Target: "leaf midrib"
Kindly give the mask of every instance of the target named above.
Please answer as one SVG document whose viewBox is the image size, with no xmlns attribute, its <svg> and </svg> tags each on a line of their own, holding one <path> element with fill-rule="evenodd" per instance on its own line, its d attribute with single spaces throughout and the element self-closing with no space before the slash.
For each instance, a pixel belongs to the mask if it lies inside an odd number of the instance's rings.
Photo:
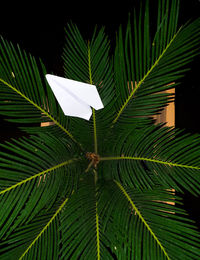
<svg viewBox="0 0 200 260">
<path fill-rule="evenodd" d="M 81 147 L 81 146 L 76 140 L 70 132 L 66 129 L 53 117 L 45 110 L 43 109 L 29 98 L 20 91 L 7 82 L 0 78 L 0 82 L 1 82 L 7 86 L 23 98 L 28 102 L 38 109 L 39 110 L 42 112 L 40 113 L 46 116 L 53 122 L 63 131 L 77 144 Z"/>
<path fill-rule="evenodd" d="M 94 138 L 94 150 L 96 154 L 98 153 L 97 138 L 97 134 L 96 119 L 95 110 L 96 109 L 92 108 L 93 122 L 93 128 L 94 134 L 93 132 Z M 88 40 L 88 66 L 89 80 L 90 84 L 93 84 L 92 75 L 91 60 L 90 44 Z"/>
<path fill-rule="evenodd" d="M 24 252 L 19 259 L 20 260 L 24 258 L 24 257 L 28 252 L 31 248 L 42 235 L 45 231 L 50 225 L 54 220 L 63 208 L 69 199 L 68 196 L 64 201 L 59 207 L 57 210 L 45 226 L 32 242 Z M 72 193 L 73 195 L 73 192 Z"/>
<path fill-rule="evenodd" d="M 114 120 L 113 120 L 112 124 L 114 125 L 118 120 L 121 115 L 131 99 L 138 89 L 149 75 L 152 71 L 159 63 L 159 62 L 169 48 L 176 37 L 180 31 L 182 27 L 181 27 L 173 37 L 169 43 L 168 43 L 166 47 L 155 62 L 147 72 L 141 80 L 137 83 L 135 87 L 130 94 L 123 104 Z"/>
<path fill-rule="evenodd" d="M 100 260 L 100 237 L 99 222 L 99 216 L 97 210 L 98 212 L 97 208 L 98 210 L 98 204 L 96 200 L 96 205 L 94 206 L 96 206 L 95 210 L 96 220 L 96 238 L 97 254 L 97 259 Z"/>
<path fill-rule="evenodd" d="M 166 251 L 161 243 L 154 232 L 153 231 L 147 222 L 142 215 L 139 210 L 136 206 L 132 199 L 121 184 L 115 180 L 116 181 L 114 181 L 124 195 L 131 205 L 134 211 L 135 211 L 139 218 L 143 223 L 146 227 L 147 229 L 150 233 L 157 243 L 168 260 L 170 260 L 170 259 Z"/>
<path fill-rule="evenodd" d="M 182 164 L 170 162 L 169 161 L 165 161 L 151 158 L 139 157 L 123 156 L 114 156 L 112 157 L 100 157 L 99 161 L 104 161 L 121 160 L 134 160 L 143 161 L 147 161 L 155 163 L 162 164 L 174 167 L 179 167 L 193 169 L 200 170 L 200 167 L 196 166 Z"/>
<path fill-rule="evenodd" d="M 80 159 L 78 158 L 75 158 L 68 160 L 52 167 L 36 174 L 17 183 L 1 191 L 0 190 L 0 195 L 5 194 L 3 193 L 9 192 L 9 191 L 30 181 L 47 173 L 54 171 L 59 168 L 63 167 L 76 161 Z"/>
</svg>

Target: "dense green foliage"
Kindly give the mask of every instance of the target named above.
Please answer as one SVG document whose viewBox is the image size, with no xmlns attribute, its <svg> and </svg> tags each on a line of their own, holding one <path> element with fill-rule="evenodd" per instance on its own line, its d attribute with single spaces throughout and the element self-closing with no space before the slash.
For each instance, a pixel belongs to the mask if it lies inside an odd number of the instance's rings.
<svg viewBox="0 0 200 260">
<path fill-rule="evenodd" d="M 31 260 L 82 259 L 134 259 L 139 260 L 174 259 L 200 259 L 199 234 L 192 221 L 188 219 L 186 212 L 178 206 L 182 201 L 171 189 L 181 192 L 186 190 L 196 195 L 200 195 L 200 135 L 184 135 L 180 130 L 161 125 L 155 125 L 152 116 L 159 113 L 174 97 L 164 91 L 176 86 L 181 87 L 181 79 L 193 57 L 199 53 L 200 41 L 200 18 L 178 27 L 179 0 L 158 0 L 158 13 L 155 30 L 150 30 L 150 8 L 148 0 L 145 6 L 131 15 L 125 32 L 121 26 L 117 35 L 115 52 L 111 53 L 109 39 L 105 36 L 104 29 L 95 30 L 90 41 L 84 41 L 76 25 L 70 24 L 66 30 L 66 44 L 63 51 L 64 75 L 58 75 L 71 79 L 96 85 L 104 106 L 102 110 L 94 111 L 90 121 L 78 118 L 65 116 L 45 79 L 46 70 L 44 65 L 19 47 L 1 38 L 0 45 L 0 114 L 8 121 L 17 123 L 27 136 L 0 144 L 0 259 L 4 260 L 27 259 Z M 41 122 L 54 122 L 50 126 L 40 127 Z"/>
</svg>

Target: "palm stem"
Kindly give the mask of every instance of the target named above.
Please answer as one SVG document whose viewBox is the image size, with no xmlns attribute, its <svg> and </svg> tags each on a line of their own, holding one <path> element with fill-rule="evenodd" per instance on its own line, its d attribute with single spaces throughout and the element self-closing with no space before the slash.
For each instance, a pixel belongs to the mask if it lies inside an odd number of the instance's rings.
<svg viewBox="0 0 200 260">
<path fill-rule="evenodd" d="M 97 137 L 96 124 L 96 120 L 95 111 L 93 107 L 92 111 L 93 117 L 93 122 L 94 138 L 94 150 L 97 155 L 98 150 L 97 145 Z M 88 40 L 88 63 L 89 77 L 90 84 L 93 84 L 92 77 L 91 61 L 90 45 L 89 44 L 90 44 Z"/>
<path fill-rule="evenodd" d="M 97 138 L 96 123 L 96 117 L 94 108 L 92 109 L 93 117 L 93 121 L 94 135 L 94 150 L 96 154 L 98 153 L 97 142 Z"/>
</svg>

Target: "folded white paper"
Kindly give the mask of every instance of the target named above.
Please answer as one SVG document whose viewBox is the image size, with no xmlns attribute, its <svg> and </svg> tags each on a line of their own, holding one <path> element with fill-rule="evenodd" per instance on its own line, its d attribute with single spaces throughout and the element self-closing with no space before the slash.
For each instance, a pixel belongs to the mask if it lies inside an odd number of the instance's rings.
<svg viewBox="0 0 200 260">
<path fill-rule="evenodd" d="M 92 114 L 92 107 L 97 110 L 104 108 L 103 104 L 100 97 L 95 85 L 93 85 L 72 80 L 65 78 L 47 74 L 46 78 L 53 92 L 63 111 L 65 115 L 83 118 L 84 119 L 89 120 Z"/>
</svg>

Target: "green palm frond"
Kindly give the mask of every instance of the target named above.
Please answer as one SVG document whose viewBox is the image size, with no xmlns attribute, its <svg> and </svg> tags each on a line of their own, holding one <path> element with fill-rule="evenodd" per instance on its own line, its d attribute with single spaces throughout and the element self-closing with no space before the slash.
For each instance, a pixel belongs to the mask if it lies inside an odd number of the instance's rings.
<svg viewBox="0 0 200 260">
<path fill-rule="evenodd" d="M 59 215 L 68 201 L 68 197 L 60 204 L 56 205 L 50 210 L 45 209 L 41 212 L 31 221 L 24 225 L 20 227 L 16 228 L 15 233 L 10 235 L 8 240 L 1 242 L 0 247 L 1 247 L 0 252 L 3 256 L 5 260 L 13 259 L 13 255 L 17 259 L 32 259 L 36 258 L 41 259 L 58 259 L 59 255 L 59 244 L 60 240 L 59 231 Z M 49 248 L 48 250 L 44 250 L 44 244 L 48 242 Z M 38 250 L 40 248 L 43 250 Z"/>
<path fill-rule="evenodd" d="M 112 66 L 109 55 L 110 47 L 110 43 L 107 38 L 105 34 L 104 29 L 100 29 L 97 33 L 97 30 L 94 31 L 91 41 L 86 42 L 82 37 L 79 30 L 75 25 L 71 24 L 68 27 L 66 31 L 66 44 L 63 53 L 64 68 L 66 77 L 79 81 L 96 85 L 104 105 L 105 106 L 111 101 L 114 95 L 113 91 Z"/>
<path fill-rule="evenodd" d="M 149 7 L 148 0 L 144 12 L 140 9 L 139 18 L 135 13 L 133 18 L 129 18 L 126 34 L 124 36 L 121 29 L 119 32 L 115 57 L 115 78 L 117 90 L 119 94 L 118 105 L 118 111 L 113 121 L 113 125 L 118 122 L 127 127 L 131 123 L 137 124 L 141 123 L 146 125 L 146 117 L 157 113 L 174 98 L 169 94 L 163 93 L 165 90 L 176 87 L 179 83 L 180 79 L 188 68 L 186 66 L 199 51 L 200 31 L 200 19 L 198 19 L 177 29 L 177 21 L 178 17 L 179 1 L 170 1 L 161 0 L 158 10 L 157 30 L 153 37 L 149 27 Z"/>
<path fill-rule="evenodd" d="M 71 157 L 70 152 L 76 153 L 69 144 L 53 136 L 44 134 L 40 138 L 34 137 L 30 139 L 24 139 L 2 145 L 1 146 L 5 151 L 0 152 L 1 156 L 0 161 L 1 172 L 0 187 L 0 201 L 1 209 L 0 213 L 1 217 L 1 238 L 8 235 L 19 225 L 21 225 L 27 221 L 33 219 L 42 209 L 48 205 L 49 208 L 61 197 L 66 194 L 70 193 L 77 184 L 80 172 L 78 171 L 76 162 L 81 159 L 77 156 Z M 68 183 L 68 185 L 63 186 L 63 183 Z M 12 212 L 12 217 L 7 218 Z"/>
<path fill-rule="evenodd" d="M 21 50 L 19 46 L 15 47 L 10 43 L 1 38 L 0 47 L 0 54 L 1 52 L 0 61 L 1 65 L 0 78 L 1 93 L 0 100 L 0 105 L 1 109 L 0 112 L 8 121 L 25 124 L 24 130 L 29 131 L 28 124 L 39 124 L 42 122 L 53 122 L 60 132 L 68 135 L 71 140 L 77 142 L 72 135 L 67 129 L 68 125 L 67 121 L 68 121 L 57 102 L 50 88 L 44 78 L 46 71 L 43 64 L 38 65 L 34 57 L 22 50 Z M 40 125 L 35 130 L 36 132 L 40 131 Z"/>
<path fill-rule="evenodd" d="M 112 243 L 111 247 L 114 254 L 118 257 L 115 259 L 198 259 L 200 254 L 199 245 L 199 234 L 194 226 L 192 222 L 188 221 L 184 211 L 174 205 L 181 202 L 180 199 L 175 197 L 172 191 L 166 191 L 157 189 L 140 191 L 121 185 L 119 182 L 115 181 L 106 184 L 110 187 L 104 187 L 102 191 L 102 198 L 100 204 L 102 204 L 101 214 L 103 219 L 107 219 L 107 224 L 104 231 L 107 236 L 112 238 Z M 114 206 L 110 207 L 109 203 Z"/>
<path fill-rule="evenodd" d="M 133 130 L 128 132 L 127 136 L 119 135 L 115 142 L 115 147 L 112 142 L 111 142 L 108 148 L 109 154 L 113 152 L 113 156 L 101 157 L 101 159 L 104 163 L 108 179 L 114 179 L 122 181 L 124 184 L 138 188 L 149 188 L 157 183 L 161 183 L 167 187 L 172 187 L 181 192 L 181 186 L 193 193 L 199 193 L 200 178 L 199 174 L 200 166 L 200 135 L 181 135 L 181 131 L 168 127 L 163 127 L 162 125 L 154 126 L 154 125 L 141 130 Z"/>
<path fill-rule="evenodd" d="M 61 259 L 100 259 L 104 258 L 108 259 L 112 259 L 111 255 L 106 245 L 106 239 L 102 231 L 102 225 L 101 221 L 99 217 L 98 206 L 98 195 L 95 183 L 93 176 L 86 174 L 80 182 L 79 191 L 72 196 L 61 217 L 61 224 L 62 240 L 63 246 L 61 251 L 62 255 Z"/>
<path fill-rule="evenodd" d="M 175 97 L 163 92 L 168 89 L 180 85 L 180 79 L 188 68 L 186 66 L 199 51 L 200 33 L 200 18 L 179 28 L 178 26 L 179 0 L 158 0 L 158 13 L 155 32 L 150 30 L 150 6 L 148 1 L 129 21 L 124 35 L 121 27 L 117 36 L 115 52 L 112 57 L 109 41 L 103 29 L 95 29 L 90 41 L 85 41 L 77 27 L 71 23 L 66 30 L 66 44 L 63 51 L 64 77 L 95 85 L 104 105 L 103 109 L 96 111 L 92 108 L 92 115 L 89 121 L 78 118 L 65 116 L 45 79 L 46 71 L 44 65 L 29 54 L 1 38 L 0 45 L 0 113 L 5 119 L 16 123 L 29 134 L 25 137 L 11 140 L 0 144 L 0 259 L 5 260 L 43 259 L 54 260 L 82 259 L 91 260 L 98 259 L 164 260 L 200 259 L 199 233 L 185 211 L 180 208 L 181 200 L 175 193 L 186 190 L 195 195 L 200 194 L 200 136 L 185 134 L 180 130 L 173 127 L 166 127 L 165 123 L 157 125 L 152 124 L 152 116 L 160 112 Z M 41 122 L 54 122 L 49 127 L 40 127 Z"/>
<path fill-rule="evenodd" d="M 104 28 L 99 31 L 95 30 L 91 40 L 87 42 L 83 39 L 78 29 L 75 25 L 71 24 L 66 32 L 67 37 L 66 40 L 66 45 L 64 49 L 63 56 L 65 75 L 68 78 L 87 83 L 93 84 L 96 86 L 100 96 L 104 105 L 104 109 L 97 111 L 93 110 L 93 114 L 89 122 L 78 119 L 72 118 L 70 120 L 71 131 L 79 138 L 81 137 L 80 132 L 88 132 L 88 138 L 84 135 L 80 142 L 86 144 L 90 151 L 97 150 L 101 143 L 98 143 L 98 139 L 102 139 L 110 125 L 114 117 L 115 108 L 114 106 L 114 102 L 116 98 L 114 88 L 113 75 L 112 62 L 109 56 L 110 44 L 104 32 Z M 90 136 L 93 136 L 94 143 L 92 145 Z M 99 149 L 103 149 L 100 146 Z"/>
</svg>

